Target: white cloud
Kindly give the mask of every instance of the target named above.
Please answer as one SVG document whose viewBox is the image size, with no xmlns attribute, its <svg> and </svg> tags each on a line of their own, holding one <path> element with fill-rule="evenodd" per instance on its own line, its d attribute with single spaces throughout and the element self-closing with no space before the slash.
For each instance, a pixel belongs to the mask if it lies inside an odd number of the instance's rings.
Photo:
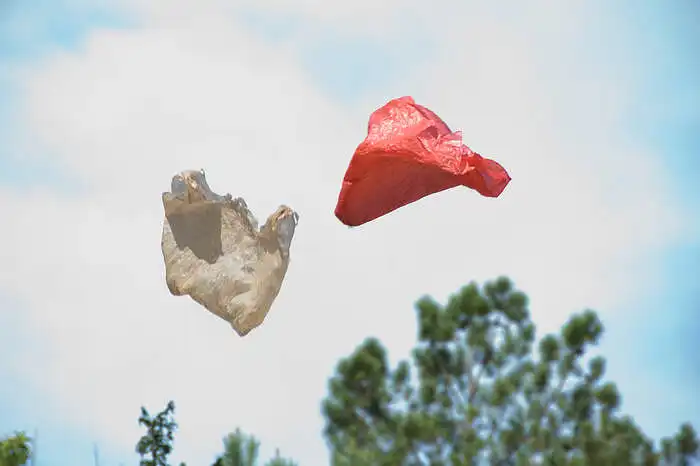
<svg viewBox="0 0 700 466">
<path fill-rule="evenodd" d="M 49 360 L 33 361 L 31 377 L 53 380 L 48 392 L 67 420 L 88 424 L 98 438 L 131 448 L 138 434 L 135 420 L 141 403 L 155 409 L 174 397 L 181 426 L 177 455 L 191 464 L 203 463 L 220 448 L 220 437 L 237 426 L 261 436 L 266 453 L 276 446 L 306 465 L 326 464 L 318 405 L 336 361 L 369 334 L 381 336 L 395 355 L 406 351 L 414 341 L 412 303 L 423 292 L 443 297 L 468 281 L 508 274 L 533 298 L 533 310 L 543 330 L 555 330 L 570 312 L 590 305 L 608 311 L 628 297 L 623 291 L 643 283 L 644 273 L 628 270 L 631 262 L 675 239 L 683 226 L 672 208 L 656 155 L 630 144 L 613 129 L 627 97 L 614 78 L 592 72 L 581 80 L 546 74 L 557 66 L 549 61 L 586 32 L 573 24 L 586 16 L 580 11 L 551 10 L 556 17 L 525 16 L 521 25 L 502 10 L 477 11 L 462 29 L 454 28 L 457 15 L 445 15 L 446 26 L 426 29 L 442 47 L 419 71 L 396 84 L 396 95 L 411 94 L 463 132 L 470 147 L 503 163 L 514 179 L 499 200 L 484 199 L 465 189 L 440 193 L 359 229 L 348 230 L 333 218 L 333 210 L 345 166 L 365 131 L 368 112 L 384 102 L 360 102 L 348 109 L 316 90 L 313 78 L 300 67 L 298 43 L 267 45 L 238 27 L 224 1 L 150 2 L 147 11 L 138 8 L 143 29 L 95 32 L 80 53 L 57 55 L 20 74 L 27 98 L 24 115 L 27 133 L 87 185 L 86 197 L 78 199 L 47 192 L 0 191 L 0 203 L 7 219 L 0 250 L 7 266 L 0 271 L 0 287 L 22 297 L 39 336 L 51 350 Z M 256 215 L 263 218 L 282 202 L 301 212 L 288 278 L 265 324 L 244 339 L 187 298 L 170 297 L 165 286 L 159 244 L 162 219 L 160 197 L 174 171 L 204 167 L 213 190 L 244 196 Z M 364 2 L 339 4 L 304 2 L 314 21 L 341 21 L 349 30 L 365 17 Z M 547 43 L 551 35 L 528 32 L 556 24 L 565 32 L 562 44 Z M 389 1 L 377 18 L 394 17 Z M 271 1 L 265 5 L 285 11 L 285 6 Z M 566 107 L 550 95 L 568 98 Z"/>
</svg>

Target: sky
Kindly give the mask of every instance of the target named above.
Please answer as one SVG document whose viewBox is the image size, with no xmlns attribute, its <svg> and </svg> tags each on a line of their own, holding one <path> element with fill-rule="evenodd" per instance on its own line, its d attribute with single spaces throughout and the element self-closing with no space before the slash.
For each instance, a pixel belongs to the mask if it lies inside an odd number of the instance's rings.
<svg viewBox="0 0 700 466">
<path fill-rule="evenodd" d="M 700 26 L 700 8 L 694 0 L 654 1 L 489 2 L 438 0 L 428 12 L 418 0 L 327 2 L 318 0 L 151 0 L 0 0 L 0 208 L 4 214 L 0 249 L 0 433 L 37 432 L 38 465 L 91 464 L 96 444 L 102 466 L 136 464 L 137 419 L 141 405 L 156 413 L 173 398 L 179 425 L 174 460 L 211 465 L 225 434 L 239 427 L 261 439 L 263 460 L 277 449 L 306 466 L 327 465 L 320 404 L 337 361 L 370 335 L 382 339 L 395 362 L 415 344 L 415 300 L 426 293 L 442 301 L 466 283 L 507 275 L 528 295 L 539 334 L 556 331 L 572 313 L 588 308 L 598 311 L 607 329 L 599 351 L 608 358 L 608 376 L 623 392 L 623 408 L 655 439 L 670 434 L 685 420 L 700 425 L 700 359 L 696 335 L 700 334 L 700 157 Z M 263 326 L 240 339 L 229 326 L 188 299 L 168 294 L 159 244 L 163 218 L 160 196 L 176 171 L 204 168 L 212 190 L 244 197 L 257 218 L 264 218 L 283 202 L 300 213 L 285 284 Z M 476 151 L 505 165 L 513 180 L 499 199 L 486 199 L 465 188 L 438 193 L 359 228 L 348 229 L 332 216 L 342 178 L 355 146 L 365 137 L 368 115 L 391 98 L 409 95 L 441 116 Z"/>
</svg>

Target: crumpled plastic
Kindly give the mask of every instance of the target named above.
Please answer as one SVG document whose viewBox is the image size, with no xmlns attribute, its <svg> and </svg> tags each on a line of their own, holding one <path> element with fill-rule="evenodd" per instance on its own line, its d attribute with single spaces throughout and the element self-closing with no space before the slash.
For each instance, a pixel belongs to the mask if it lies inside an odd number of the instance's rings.
<svg viewBox="0 0 700 466">
<path fill-rule="evenodd" d="M 282 205 L 270 216 L 261 229 L 242 198 L 232 199 L 230 194 L 222 196 L 212 192 L 208 185 L 203 171 L 186 170 L 172 177 L 171 191 L 162 194 L 165 217 L 163 226 L 161 246 L 165 264 L 166 283 L 170 293 L 176 296 L 188 295 L 209 311 L 230 323 L 239 336 L 244 336 L 263 322 L 279 292 L 288 268 L 290 248 L 299 216 L 289 207 Z"/>
<path fill-rule="evenodd" d="M 499 197 L 511 179 L 505 169 L 495 161 L 483 157 L 462 143 L 462 132 L 454 132 L 432 111 L 415 103 L 412 97 L 406 96 L 390 101 L 371 115 L 366 139 L 357 147 L 344 177 L 335 212 L 336 217 L 344 224 L 350 226 L 359 226 L 431 194 L 462 185 L 475 190 L 485 197 Z"/>
</svg>

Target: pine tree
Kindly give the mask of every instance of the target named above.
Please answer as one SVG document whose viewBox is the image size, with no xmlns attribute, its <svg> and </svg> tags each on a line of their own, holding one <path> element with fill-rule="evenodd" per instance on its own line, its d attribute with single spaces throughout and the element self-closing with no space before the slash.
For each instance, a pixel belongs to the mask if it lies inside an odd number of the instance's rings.
<svg viewBox="0 0 700 466">
<path fill-rule="evenodd" d="M 223 441 L 224 445 L 224 452 L 216 461 L 213 466 L 257 466 L 260 442 L 253 436 L 247 435 L 237 428 L 236 431 L 226 436 Z M 281 457 L 277 449 L 275 457 L 269 460 L 265 466 L 297 466 L 297 464 L 291 460 Z"/>
<path fill-rule="evenodd" d="M 586 352 L 599 341 L 605 328 L 596 313 L 588 310 L 572 316 L 558 334 L 545 336 L 536 343 L 535 326 L 530 317 L 526 295 L 516 290 L 508 278 L 499 278 L 480 289 L 474 282 L 451 297 L 444 307 L 426 296 L 417 302 L 418 342 L 409 361 L 402 361 L 394 368 L 389 367 L 385 348 L 377 339 L 369 338 L 350 356 L 340 361 L 329 383 L 329 394 L 321 406 L 326 420 L 324 434 L 330 447 L 332 466 L 407 466 L 430 465 L 461 466 L 501 465 L 614 466 L 688 466 L 698 454 L 698 436 L 691 425 L 683 424 L 676 435 L 663 441 L 659 450 L 631 418 L 620 413 L 621 396 L 615 384 L 604 379 L 606 360 L 602 357 L 586 357 Z"/>
<path fill-rule="evenodd" d="M 139 440 L 136 446 L 136 452 L 141 456 L 140 466 L 169 466 L 168 457 L 172 453 L 174 438 L 174 433 L 177 428 L 177 424 L 174 418 L 175 405 L 173 401 L 169 401 L 165 409 L 153 417 L 149 413 L 143 406 L 141 409 L 141 415 L 138 420 L 139 424 L 146 427 L 146 432 Z"/>
<path fill-rule="evenodd" d="M 16 432 L 15 434 L 6 437 L 0 440 L 0 466 L 23 466 L 28 463 L 32 455 L 31 440 L 24 432 Z"/>
</svg>

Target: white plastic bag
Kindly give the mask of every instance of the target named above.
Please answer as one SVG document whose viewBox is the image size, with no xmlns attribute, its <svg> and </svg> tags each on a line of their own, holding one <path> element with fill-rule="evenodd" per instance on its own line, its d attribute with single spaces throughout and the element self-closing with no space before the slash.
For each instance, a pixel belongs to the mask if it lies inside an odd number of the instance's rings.
<svg viewBox="0 0 700 466">
<path fill-rule="evenodd" d="M 283 204 L 269 217 L 264 226 L 258 230 L 258 223 L 242 198 L 232 199 L 230 194 L 220 196 L 210 190 L 203 171 L 186 170 L 172 177 L 171 192 L 164 192 L 162 197 L 165 213 L 161 246 L 165 263 L 166 283 L 171 293 L 176 296 L 188 295 L 211 312 L 229 322 L 239 336 L 244 336 L 262 323 L 281 288 L 289 263 L 289 250 L 298 220 L 298 214 Z"/>
</svg>

